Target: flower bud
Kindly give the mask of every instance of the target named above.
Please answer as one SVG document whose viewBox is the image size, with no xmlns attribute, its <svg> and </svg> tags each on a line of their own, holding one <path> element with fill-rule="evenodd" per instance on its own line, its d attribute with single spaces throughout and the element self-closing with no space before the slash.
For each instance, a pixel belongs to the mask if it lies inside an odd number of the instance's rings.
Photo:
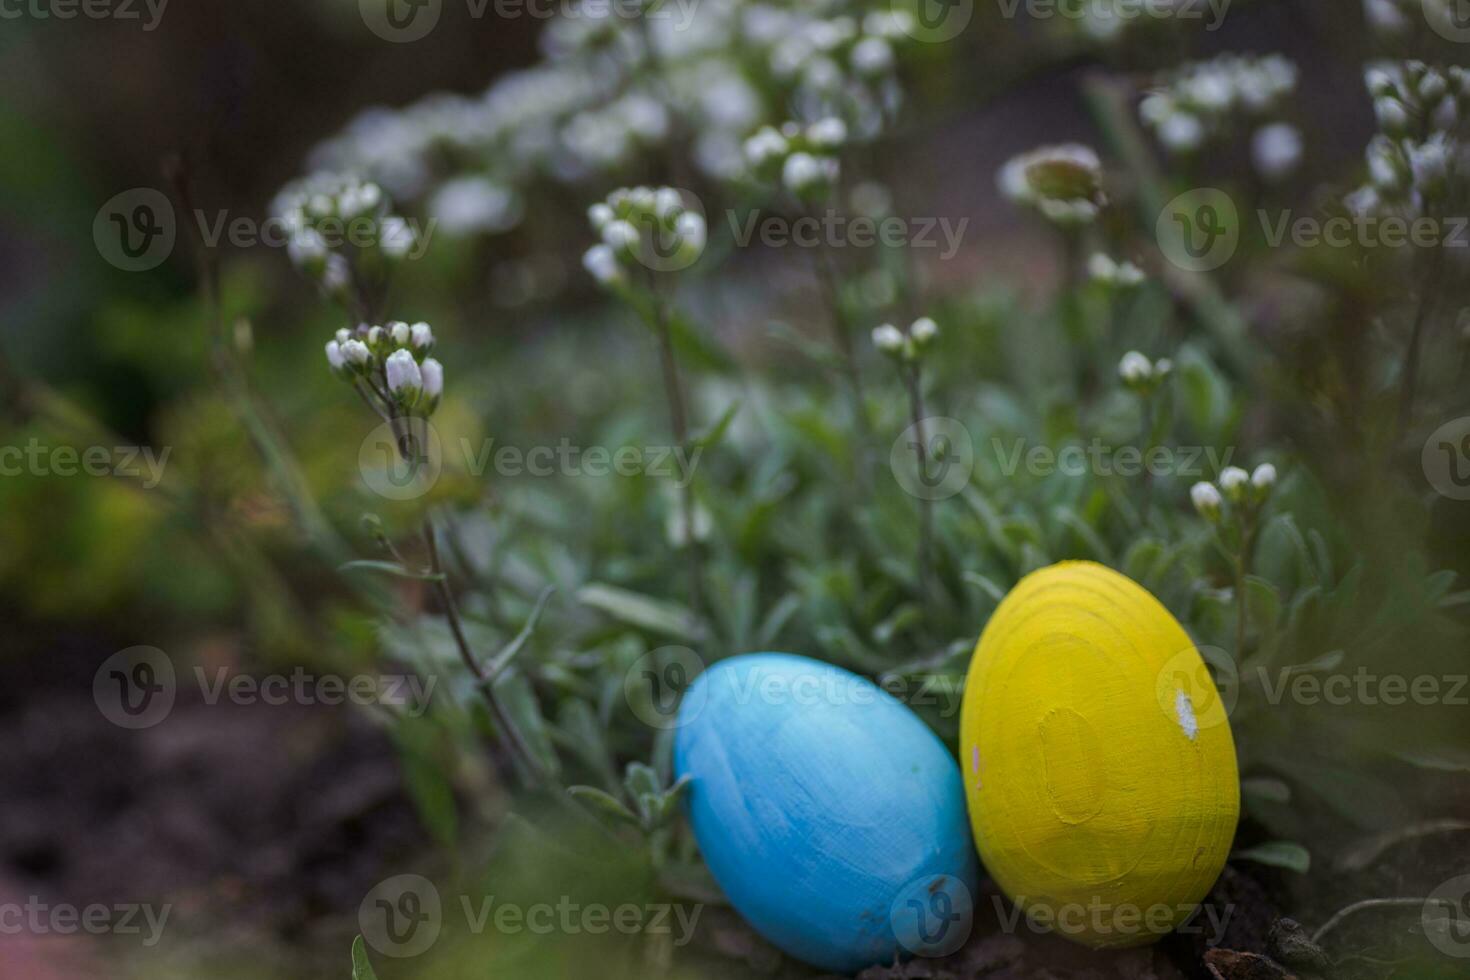
<svg viewBox="0 0 1470 980">
<path fill-rule="evenodd" d="M 1190 493 L 1191 500 L 1197 512 L 1208 521 L 1217 522 L 1220 517 L 1222 502 L 1221 494 L 1214 485 L 1208 482 L 1203 481 L 1195 483 L 1191 488 Z"/>
<path fill-rule="evenodd" d="M 433 348 L 435 341 L 431 328 L 426 322 L 419 322 L 411 325 L 409 329 L 410 337 L 410 342 L 413 348 L 420 353 L 425 353 Z"/>
<path fill-rule="evenodd" d="M 817 149 L 826 150 L 833 150 L 839 148 L 846 142 L 847 134 L 846 124 L 839 117 L 828 117 L 810 125 L 806 131 L 806 137 L 808 142 Z"/>
<path fill-rule="evenodd" d="M 903 333 L 891 324 L 883 324 L 873 330 L 872 337 L 875 348 L 886 354 L 893 355 L 900 354 L 903 350 L 906 342 Z"/>
<path fill-rule="evenodd" d="M 619 282 L 623 279 L 623 271 L 611 246 L 603 243 L 591 247 L 583 254 L 583 266 L 599 284 L 609 285 Z"/>
<path fill-rule="evenodd" d="M 924 347 L 931 343 L 937 336 L 939 331 L 937 325 L 933 319 L 928 317 L 924 317 L 914 321 L 910 328 L 909 336 L 918 347 Z"/>
<path fill-rule="evenodd" d="M 1243 500 L 1245 492 L 1250 480 L 1250 476 L 1243 468 L 1231 466 L 1226 468 L 1220 473 L 1219 484 L 1226 498 L 1233 503 L 1239 503 Z"/>
<path fill-rule="evenodd" d="M 410 342 L 410 329 L 408 324 L 402 321 L 393 321 L 388 324 L 388 329 L 392 342 L 396 345 L 401 347 L 408 346 Z"/>
<path fill-rule="evenodd" d="M 398 350 L 389 356 L 385 364 L 385 370 L 388 388 L 403 405 L 411 405 L 417 398 L 423 389 L 424 383 L 422 372 L 412 353 L 407 350 Z"/>
<path fill-rule="evenodd" d="M 1131 388 L 1140 389 L 1148 385 L 1153 378 L 1154 369 L 1152 364 L 1146 356 L 1137 351 L 1129 351 L 1121 359 L 1118 366 L 1118 374 L 1123 383 Z"/>
<path fill-rule="evenodd" d="M 1264 499 L 1276 482 L 1277 478 L 1276 468 L 1271 463 L 1264 463 L 1257 466 L 1251 476 L 1251 484 L 1260 499 Z"/>
<path fill-rule="evenodd" d="M 637 250 L 640 240 L 637 228 L 627 220 L 619 219 L 607 223 L 602 230 L 603 241 L 616 255 L 631 255 Z"/>
<path fill-rule="evenodd" d="M 838 170 L 837 161 L 829 158 L 819 158 L 805 152 L 798 152 L 790 155 L 783 165 L 782 177 L 783 185 L 793 194 L 799 197 L 818 194 L 836 179 Z"/>
<path fill-rule="evenodd" d="M 432 413 L 437 406 L 442 394 L 444 381 L 442 363 L 431 357 L 425 359 L 420 366 L 424 396 L 429 400 L 425 408 L 426 413 Z"/>
<path fill-rule="evenodd" d="M 326 343 L 325 352 L 331 370 L 335 373 L 342 373 L 346 368 L 346 360 L 339 341 L 334 339 Z"/>
<path fill-rule="evenodd" d="M 340 346 L 342 355 L 346 363 L 352 368 L 360 370 L 365 368 L 372 361 L 372 355 L 367 345 L 360 340 L 353 338 Z"/>
<path fill-rule="evenodd" d="M 603 202 L 598 202 L 590 206 L 588 210 L 589 221 L 594 230 L 600 231 L 610 222 L 615 219 L 616 215 L 611 206 Z"/>
</svg>

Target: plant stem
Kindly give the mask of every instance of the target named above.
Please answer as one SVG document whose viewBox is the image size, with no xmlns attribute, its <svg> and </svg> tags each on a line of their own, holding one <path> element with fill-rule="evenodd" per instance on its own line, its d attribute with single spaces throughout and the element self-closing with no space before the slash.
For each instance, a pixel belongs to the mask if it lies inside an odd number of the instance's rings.
<svg viewBox="0 0 1470 980">
<path fill-rule="evenodd" d="M 680 380 L 668 314 L 650 271 L 649 276 L 653 310 L 653 324 L 658 341 L 662 379 L 668 405 L 673 436 L 680 449 L 687 454 L 690 448 L 687 408 Z M 695 505 L 691 474 L 678 489 L 683 545 L 688 552 L 689 596 L 691 609 L 698 615 L 702 607 L 702 570 L 698 544 L 695 538 Z"/>
<path fill-rule="evenodd" d="M 1240 548 L 1235 561 L 1235 594 L 1237 608 L 1236 627 L 1237 651 L 1237 663 L 1243 663 L 1246 652 L 1245 647 L 1248 624 L 1248 615 L 1245 582 L 1249 569 L 1249 562 L 1254 534 L 1254 525 L 1252 516 L 1246 515 L 1241 517 L 1241 535 Z"/>
<path fill-rule="evenodd" d="M 1405 358 L 1404 373 L 1400 396 L 1397 424 L 1399 435 L 1403 434 L 1412 422 L 1413 406 L 1416 397 L 1418 366 L 1425 329 L 1437 306 L 1444 263 L 1444 248 L 1441 244 L 1435 248 L 1425 275 L 1420 300 L 1413 323 L 1408 347 Z"/>
<path fill-rule="evenodd" d="M 864 451 L 871 442 L 871 429 L 866 409 L 866 399 L 856 352 L 850 329 L 842 310 L 838 276 L 830 254 L 825 248 L 819 247 L 814 250 L 813 262 L 814 272 L 829 312 L 829 324 L 835 347 L 842 360 L 849 385 L 858 427 Z M 860 471 L 865 473 L 865 467 L 860 465 Z"/>
<path fill-rule="evenodd" d="M 921 368 L 915 363 L 904 371 L 905 382 L 908 389 L 912 421 L 916 439 L 916 461 L 921 473 L 926 469 L 928 448 L 925 422 L 926 415 L 922 389 Z M 933 502 L 929 497 L 920 495 L 919 499 L 920 519 L 920 530 L 917 555 L 917 570 L 918 582 L 921 593 L 928 597 L 932 562 Z"/>
</svg>

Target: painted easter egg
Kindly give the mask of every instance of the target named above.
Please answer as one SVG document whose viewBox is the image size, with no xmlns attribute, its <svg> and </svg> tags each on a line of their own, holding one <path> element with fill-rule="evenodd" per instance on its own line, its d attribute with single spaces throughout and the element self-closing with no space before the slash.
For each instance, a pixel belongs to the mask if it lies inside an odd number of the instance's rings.
<svg viewBox="0 0 1470 980">
<path fill-rule="evenodd" d="M 912 954 L 943 955 L 959 947 L 969 933 L 977 868 L 965 816 L 960 770 L 947 748 L 911 710 L 869 680 L 823 662 L 787 654 L 763 653 L 728 658 L 705 671 L 685 694 L 675 741 L 675 771 L 691 777 L 686 803 L 691 826 L 708 867 L 733 907 L 758 931 L 787 954 L 826 970 L 845 974 Z"/>
<path fill-rule="evenodd" d="M 961 721 L 961 759 L 973 832 L 984 867 L 1034 924 L 1095 948 L 1132 946 L 1152 942 L 1190 916 L 1219 875 L 1228 855 L 1239 814 L 1239 782 L 1229 722 L 1199 653 L 1177 620 L 1147 590 L 1115 571 L 1091 562 L 1065 562 L 1029 574 L 1005 597 L 983 632 L 967 675 Z"/>
</svg>

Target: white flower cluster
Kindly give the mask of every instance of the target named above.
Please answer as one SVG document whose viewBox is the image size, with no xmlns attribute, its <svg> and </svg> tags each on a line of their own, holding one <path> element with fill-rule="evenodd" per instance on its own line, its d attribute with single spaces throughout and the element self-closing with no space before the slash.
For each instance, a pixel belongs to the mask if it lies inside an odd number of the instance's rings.
<svg viewBox="0 0 1470 980">
<path fill-rule="evenodd" d="M 325 348 L 326 358 L 333 373 L 342 379 L 362 387 L 364 395 L 389 414 L 405 413 L 428 417 L 436 409 L 442 396 L 444 377 L 441 363 L 429 355 L 434 346 L 434 336 L 428 324 L 396 321 L 383 325 L 360 324 L 356 329 L 340 329 Z"/>
<path fill-rule="evenodd" d="M 1133 263 L 1126 260 L 1119 262 L 1104 253 L 1094 253 L 1088 261 L 1089 276 L 1093 281 L 1107 286 L 1126 289 L 1141 285 L 1146 279 L 1143 270 Z"/>
<path fill-rule="evenodd" d="M 875 348 L 881 352 L 900 361 L 913 362 L 935 342 L 939 332 L 936 322 L 928 316 L 915 320 L 905 332 L 891 324 L 883 324 L 873 330 L 872 337 Z"/>
<path fill-rule="evenodd" d="M 1151 394 L 1172 374 L 1173 368 L 1172 360 L 1166 359 L 1151 362 L 1148 357 L 1137 351 L 1129 351 L 1121 359 L 1118 366 L 1119 377 L 1125 386 L 1140 394 Z"/>
<path fill-rule="evenodd" d="M 550 22 L 542 35 L 544 62 L 503 76 L 479 97 L 436 94 L 402 110 L 371 108 L 313 154 L 311 164 L 317 170 L 351 170 L 369 175 L 401 201 L 425 201 L 427 216 L 450 234 L 495 233 L 521 221 L 532 186 L 543 179 L 570 184 L 625 171 L 664 146 L 675 127 L 691 140 L 694 162 L 704 174 L 726 181 L 747 176 L 742 139 L 765 123 L 791 114 L 803 119 L 841 118 L 853 139 L 871 139 L 895 116 L 902 100 L 895 72 L 895 45 L 908 38 L 905 13 L 845 13 L 855 0 L 837 0 L 815 5 L 799 0 L 703 0 L 693 5 L 586 2 Z"/>
<path fill-rule="evenodd" d="M 1378 64 L 1368 67 L 1365 79 L 1381 132 L 1374 137 L 1366 151 L 1369 182 L 1346 199 L 1349 208 L 1360 215 L 1394 209 L 1412 215 L 1424 214 L 1425 205 L 1443 196 L 1459 170 L 1462 145 L 1458 135 L 1470 107 L 1470 72 L 1457 66 L 1442 70 L 1418 61 Z"/>
<path fill-rule="evenodd" d="M 1261 463 L 1250 473 L 1241 467 L 1230 466 L 1221 471 L 1217 486 L 1206 481 L 1197 482 L 1191 487 L 1190 494 L 1192 503 L 1199 514 L 1213 523 L 1221 520 L 1223 504 L 1227 501 L 1235 507 L 1249 509 L 1257 507 L 1266 500 L 1277 480 L 1277 470 L 1271 463 Z"/>
<path fill-rule="evenodd" d="M 836 154 L 847 141 L 847 126 L 839 117 L 827 117 L 804 127 L 795 121 L 788 121 L 778 128 L 773 126 L 762 127 L 744 141 L 743 152 L 749 174 L 758 180 L 773 181 L 777 179 L 788 192 L 802 200 L 823 199 L 835 185 L 840 175 L 840 166 Z"/>
<path fill-rule="evenodd" d="M 1267 179 L 1279 179 L 1294 170 L 1301 159 L 1301 139 L 1294 127 L 1274 119 L 1297 86 L 1297 66 L 1281 55 L 1254 56 L 1229 54 L 1204 62 L 1189 63 L 1169 72 L 1140 103 L 1140 116 L 1167 151 L 1191 154 L 1213 139 L 1230 135 L 1233 122 L 1239 118 L 1257 130 L 1252 141 L 1256 164 Z"/>
<path fill-rule="evenodd" d="M 409 255 L 418 240 L 415 231 L 405 219 L 392 213 L 386 196 L 378 184 L 351 176 L 320 173 L 291 184 L 277 196 L 272 210 L 280 216 L 288 233 L 287 250 L 293 264 L 331 294 L 338 294 L 352 284 L 355 263 L 365 264 L 380 260 L 393 263 Z"/>
<path fill-rule="evenodd" d="M 1457 8 L 1458 0 L 1363 0 L 1365 18 L 1372 28 L 1384 36 L 1397 37 L 1413 34 L 1427 24 L 1436 30 L 1443 29 L 1457 32 L 1463 29 L 1463 20 Z"/>
<path fill-rule="evenodd" d="M 1090 224 L 1096 219 L 1106 201 L 1102 186 L 1102 166 L 1096 151 L 1080 143 L 1041 147 L 1013 158 L 1004 165 L 998 176 L 999 189 L 1011 201 L 1036 208 L 1047 220 L 1065 228 Z"/>
<path fill-rule="evenodd" d="M 635 261 L 655 271 L 676 271 L 692 265 L 702 253 L 706 243 L 707 229 L 703 215 L 688 208 L 679 191 L 669 187 L 640 187 L 616 189 L 605 201 L 590 206 L 588 213 L 590 223 L 602 241 L 588 249 L 583 258 L 584 267 L 600 283 L 606 286 L 620 285 L 627 281 L 628 262 Z"/>
</svg>

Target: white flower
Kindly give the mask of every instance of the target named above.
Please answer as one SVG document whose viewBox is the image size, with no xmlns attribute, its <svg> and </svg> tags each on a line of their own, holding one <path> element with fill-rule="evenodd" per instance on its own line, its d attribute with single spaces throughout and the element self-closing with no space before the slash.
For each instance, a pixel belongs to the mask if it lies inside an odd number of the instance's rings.
<svg viewBox="0 0 1470 980">
<path fill-rule="evenodd" d="M 806 131 L 806 139 L 815 147 L 826 150 L 834 149 L 842 146 L 846 142 L 847 134 L 847 128 L 842 119 L 835 117 L 827 117 L 809 126 Z"/>
<path fill-rule="evenodd" d="M 603 242 L 616 252 L 629 253 L 637 249 L 640 239 L 638 231 L 630 222 L 622 219 L 616 219 L 606 224 L 602 230 Z"/>
<path fill-rule="evenodd" d="M 387 324 L 390 337 L 394 344 L 401 346 L 407 346 L 410 342 L 410 329 L 408 324 L 402 321 L 394 321 Z"/>
<path fill-rule="evenodd" d="M 1275 483 L 1277 479 L 1277 471 L 1271 463 L 1264 463 L 1257 466 L 1251 476 L 1251 485 L 1260 491 L 1269 490 Z"/>
<path fill-rule="evenodd" d="M 408 350 L 398 350 L 389 356 L 385 364 L 385 370 L 389 391 L 405 398 L 413 398 L 423 387 L 423 378 L 421 369 L 414 357 Z"/>
<path fill-rule="evenodd" d="M 1197 117 L 1188 113 L 1175 111 L 1169 114 L 1158 127 L 1158 135 L 1161 142 L 1170 150 L 1176 152 L 1189 152 L 1195 150 L 1203 143 L 1205 132 L 1203 125 Z"/>
<path fill-rule="evenodd" d="M 908 333 L 915 343 L 922 346 L 927 344 L 936 338 L 939 331 L 937 325 L 933 319 L 928 317 L 923 317 L 913 322 Z"/>
<path fill-rule="evenodd" d="M 887 354 L 894 354 L 902 351 L 905 345 L 905 338 L 902 332 L 890 324 L 883 324 L 873 330 L 872 337 L 875 348 Z"/>
<path fill-rule="evenodd" d="M 436 400 L 441 396 L 443 389 L 443 368 L 440 362 L 431 357 L 424 359 L 420 367 L 423 391 L 431 400 Z"/>
<path fill-rule="evenodd" d="M 1302 158 L 1303 144 L 1301 135 L 1295 126 L 1287 123 L 1275 123 L 1263 127 L 1256 131 L 1252 139 L 1252 156 L 1257 172 L 1268 181 L 1280 181 L 1296 170 Z"/>
<path fill-rule="evenodd" d="M 328 247 L 324 239 L 318 231 L 309 227 L 300 229 L 293 233 L 287 243 L 287 250 L 289 258 L 299 269 L 324 260 L 328 253 Z"/>
<path fill-rule="evenodd" d="M 1401 133 L 1408 127 L 1409 119 L 1407 110 L 1403 103 L 1391 96 L 1385 96 L 1374 101 L 1374 109 L 1380 128 L 1384 131 L 1391 134 Z"/>
<path fill-rule="evenodd" d="M 369 328 L 366 341 L 370 348 L 378 346 L 381 342 L 384 331 L 381 326 L 374 325 Z"/>
<path fill-rule="evenodd" d="M 334 337 L 339 344 L 344 344 L 352 337 L 352 333 L 346 328 L 340 328 L 335 332 Z"/>
<path fill-rule="evenodd" d="M 1121 359 L 1118 366 L 1118 374 L 1125 384 L 1132 386 L 1145 384 L 1152 378 L 1154 369 L 1153 365 L 1147 357 L 1138 351 L 1129 351 Z"/>
<path fill-rule="evenodd" d="M 607 224 L 615 219 L 615 213 L 612 207 L 604 202 L 598 202 L 591 205 L 588 210 L 589 221 L 594 230 L 601 231 Z"/>
<path fill-rule="evenodd" d="M 620 281 L 623 277 L 623 271 L 611 246 L 604 244 L 597 244 L 588 249 L 583 256 L 583 266 L 600 284 L 607 285 Z"/>
<path fill-rule="evenodd" d="M 410 335 L 410 342 L 413 348 L 421 352 L 425 352 L 432 348 L 435 342 L 431 327 L 425 322 L 418 322 L 411 325 L 409 329 Z"/>
<path fill-rule="evenodd" d="M 680 251 L 686 255 L 696 258 L 703 252 L 706 243 L 707 233 L 705 219 L 698 213 L 686 211 L 677 218 L 675 224 L 675 233 L 678 237 Z"/>
<path fill-rule="evenodd" d="M 655 193 L 654 212 L 661 221 L 666 221 L 682 212 L 684 208 L 683 201 L 678 191 L 670 187 L 661 187 Z"/>
<path fill-rule="evenodd" d="M 330 366 L 333 371 L 339 371 L 346 367 L 346 361 L 340 343 L 335 339 L 326 343 L 325 353 Z"/>
<path fill-rule="evenodd" d="M 798 152 L 790 155 L 786 160 L 783 166 L 782 180 L 785 187 L 794 194 L 800 196 L 836 178 L 837 165 L 836 161 L 828 158 L 818 158 L 806 152 Z"/>
<path fill-rule="evenodd" d="M 769 161 L 786 156 L 789 149 L 788 141 L 774 128 L 766 125 L 744 141 L 743 148 L 744 156 L 750 165 L 757 168 L 761 167 Z"/>
<path fill-rule="evenodd" d="M 467 176 L 448 180 L 435 192 L 428 205 L 428 211 L 435 220 L 439 229 L 452 236 L 465 236 L 477 233 L 505 231 L 519 223 L 523 213 L 523 205 L 515 191 L 481 177 Z"/>
<path fill-rule="evenodd" d="M 1222 499 L 1220 493 L 1215 486 L 1208 482 L 1201 481 L 1196 483 L 1191 487 L 1190 494 L 1191 500 L 1195 508 L 1200 515 L 1211 521 L 1218 520 L 1222 503 Z"/>
<path fill-rule="evenodd" d="M 1220 488 L 1224 491 L 1225 496 L 1233 502 L 1238 502 L 1242 499 L 1244 491 L 1250 480 L 1250 475 L 1240 467 L 1231 466 L 1225 468 L 1221 473 L 1219 479 Z"/>
<path fill-rule="evenodd" d="M 357 367 L 365 366 L 371 361 L 372 357 L 370 350 L 362 341 L 354 338 L 341 345 L 341 353 L 347 364 Z"/>
<path fill-rule="evenodd" d="M 1102 282 L 1111 283 L 1115 281 L 1118 268 L 1117 263 L 1110 257 L 1104 253 L 1094 253 L 1089 259 L 1088 264 L 1089 276 L 1094 280 Z"/>
<path fill-rule="evenodd" d="M 388 216 L 380 222 L 379 244 L 385 255 L 392 259 L 401 259 L 407 256 L 414 246 L 416 238 L 412 228 L 404 218 L 397 216 Z"/>
<path fill-rule="evenodd" d="M 1430 191 L 1438 187 L 1449 175 L 1453 151 L 1444 133 L 1437 133 L 1424 143 L 1409 146 L 1409 161 L 1416 189 L 1423 191 Z"/>
<path fill-rule="evenodd" d="M 1153 366 L 1154 378 L 1162 380 L 1172 373 L 1173 369 L 1172 360 L 1166 358 L 1157 360 Z"/>
<path fill-rule="evenodd" d="M 879 75 L 891 69 L 894 63 L 894 55 L 891 45 L 882 37 L 868 36 L 857 42 L 852 49 L 850 56 L 852 66 L 858 74 L 868 76 Z"/>
</svg>

